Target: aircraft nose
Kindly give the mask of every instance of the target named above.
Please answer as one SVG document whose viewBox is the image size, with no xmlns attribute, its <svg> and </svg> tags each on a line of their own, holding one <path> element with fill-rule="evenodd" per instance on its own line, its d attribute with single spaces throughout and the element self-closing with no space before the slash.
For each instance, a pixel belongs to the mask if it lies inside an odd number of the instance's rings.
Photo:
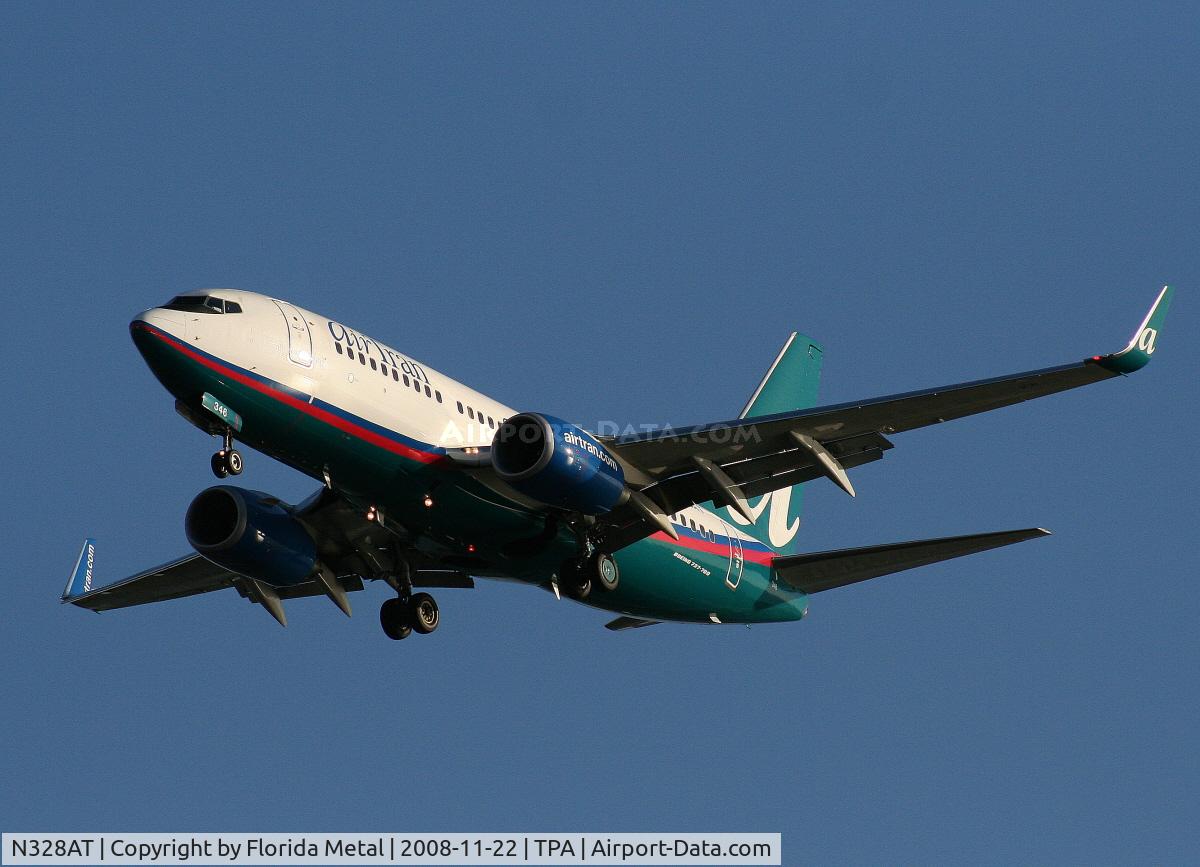
<svg viewBox="0 0 1200 867">
<path fill-rule="evenodd" d="M 161 308 L 150 308 L 135 315 L 130 324 L 131 331 L 136 331 L 144 326 L 148 326 L 176 337 L 182 337 L 185 325 L 185 318 L 179 313 Z"/>
<path fill-rule="evenodd" d="M 161 308 L 152 308 L 143 311 L 134 316 L 130 323 L 130 337 L 144 356 L 151 344 L 158 344 L 162 341 L 154 339 L 155 335 L 166 335 L 181 340 L 185 339 L 186 321 L 182 314 Z"/>
</svg>

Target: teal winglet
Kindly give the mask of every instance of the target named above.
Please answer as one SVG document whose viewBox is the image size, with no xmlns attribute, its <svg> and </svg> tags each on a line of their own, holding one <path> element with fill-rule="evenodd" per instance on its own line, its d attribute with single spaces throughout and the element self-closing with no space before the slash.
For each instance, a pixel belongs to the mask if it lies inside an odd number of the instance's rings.
<svg viewBox="0 0 1200 867">
<path fill-rule="evenodd" d="M 1157 342 L 1174 290 L 1169 286 L 1164 286 L 1155 302 L 1142 323 L 1134 334 L 1128 346 L 1120 352 L 1106 356 L 1096 356 L 1090 360 L 1115 373 L 1128 374 L 1140 369 L 1146 365 L 1157 348 Z"/>
</svg>

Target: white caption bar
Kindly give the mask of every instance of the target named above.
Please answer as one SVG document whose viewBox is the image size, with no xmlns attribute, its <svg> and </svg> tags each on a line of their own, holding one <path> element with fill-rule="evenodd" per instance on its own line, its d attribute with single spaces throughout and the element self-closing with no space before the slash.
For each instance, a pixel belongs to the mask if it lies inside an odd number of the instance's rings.
<svg viewBox="0 0 1200 867">
<path fill-rule="evenodd" d="M 4 833 L 0 863 L 7 865 L 369 865 L 499 864 L 526 865 L 640 864 L 653 865 L 714 864 L 781 865 L 781 834 L 686 833 L 682 834 L 521 833 L 399 834 L 146 834 L 99 833 L 91 834 L 34 834 Z"/>
</svg>

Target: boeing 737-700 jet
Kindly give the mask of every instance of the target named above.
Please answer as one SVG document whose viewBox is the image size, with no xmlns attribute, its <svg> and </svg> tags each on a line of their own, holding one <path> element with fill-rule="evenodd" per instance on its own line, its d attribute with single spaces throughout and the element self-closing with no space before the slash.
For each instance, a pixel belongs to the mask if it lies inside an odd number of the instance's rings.
<svg viewBox="0 0 1200 867">
<path fill-rule="evenodd" d="M 799 620 L 807 614 L 809 594 L 1045 535 L 1038 527 L 805 554 L 795 551 L 801 484 L 822 477 L 854 496 L 848 470 L 883 457 L 895 434 L 1128 374 L 1149 363 L 1173 292 L 1165 286 L 1124 350 L 1056 367 L 880 398 L 814 408 L 823 350 L 809 339 L 793 332 L 737 419 L 688 427 L 602 437 L 549 414 L 510 408 L 341 323 L 258 293 L 216 289 L 185 293 L 134 317 L 130 327 L 134 343 L 185 419 L 223 442 L 211 461 L 218 478 L 240 475 L 244 462 L 234 443 L 243 443 L 322 482 L 315 494 L 294 507 L 266 493 L 222 483 L 199 493 L 185 512 L 185 534 L 195 553 L 105 587 L 94 587 L 95 541 L 87 539 L 62 601 L 97 612 L 232 588 L 286 626 L 284 600 L 324 594 L 349 616 L 349 593 L 381 580 L 395 592 L 379 609 L 383 631 L 394 640 L 435 630 L 440 610 L 427 588 L 471 587 L 478 577 L 526 582 L 618 615 L 607 627 L 617 630 L 661 622 L 757 623 Z"/>
</svg>

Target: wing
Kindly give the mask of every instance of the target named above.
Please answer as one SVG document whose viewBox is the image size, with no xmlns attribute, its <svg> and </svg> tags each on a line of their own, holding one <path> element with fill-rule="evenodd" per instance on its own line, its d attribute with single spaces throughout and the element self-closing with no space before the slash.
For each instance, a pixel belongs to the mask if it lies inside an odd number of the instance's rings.
<svg viewBox="0 0 1200 867">
<path fill-rule="evenodd" d="M 326 594 L 349 616 L 350 607 L 345 595 L 364 588 L 363 578 L 384 580 L 393 583 L 412 564 L 409 580 L 413 587 L 474 587 L 472 578 L 467 573 L 430 562 L 411 549 L 402 528 L 392 528 L 378 514 L 376 520 L 367 520 L 363 509 L 357 509 L 336 492 L 323 488 L 295 509 L 294 514 L 314 538 L 323 567 L 310 580 L 292 586 L 276 586 L 227 570 L 196 553 L 93 590 L 96 544 L 94 539 L 86 540 L 74 571 L 64 591 L 61 601 L 97 612 L 196 595 L 232 587 L 243 597 L 262 606 L 283 625 L 287 625 L 282 600 Z"/>
<path fill-rule="evenodd" d="M 197 554 L 184 557 L 153 569 L 142 572 L 103 588 L 91 589 L 96 549 L 95 540 L 87 539 L 75 570 L 63 593 L 62 601 L 97 612 L 189 596 L 233 586 L 238 576 L 214 564 Z"/>
<path fill-rule="evenodd" d="M 848 585 L 889 574 L 1049 535 L 1049 531 L 1039 528 L 997 532 L 814 553 L 774 558 L 771 565 L 779 579 L 793 589 L 810 594 Z"/>
<path fill-rule="evenodd" d="M 604 439 L 605 446 L 637 476 L 651 479 L 640 491 L 643 502 L 633 501 L 607 518 L 609 544 L 619 548 L 664 527 L 660 518 L 688 505 L 711 500 L 741 511 L 750 520 L 744 499 L 825 475 L 853 496 L 854 491 L 845 470 L 880 458 L 893 445 L 885 436 L 1010 405 L 1131 373 L 1146 365 L 1156 348 L 1157 338 L 1173 293 L 1165 286 L 1127 346 L 1119 352 L 1074 363 L 1000 377 L 807 410 Z"/>
</svg>

